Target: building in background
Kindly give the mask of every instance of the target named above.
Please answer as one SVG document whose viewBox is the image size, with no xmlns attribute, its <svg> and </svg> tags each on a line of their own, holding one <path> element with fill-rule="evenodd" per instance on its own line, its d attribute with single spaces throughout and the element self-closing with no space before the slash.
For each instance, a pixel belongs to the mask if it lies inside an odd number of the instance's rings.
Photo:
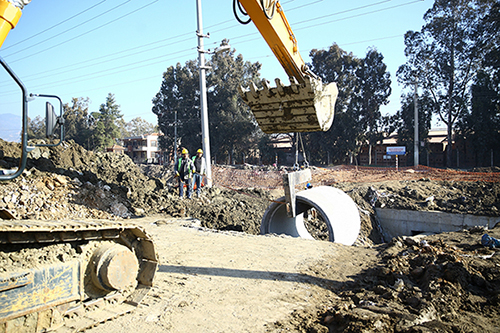
<svg viewBox="0 0 500 333">
<path fill-rule="evenodd" d="M 160 164 L 162 159 L 163 153 L 159 146 L 159 137 L 162 136 L 158 133 L 148 134 L 139 136 L 129 137 L 123 139 L 125 149 L 125 153 L 137 164 Z"/>
<path fill-rule="evenodd" d="M 119 154 L 124 154 L 125 148 L 119 145 L 116 144 L 111 147 L 106 148 L 106 149 L 107 152 L 111 152 Z"/>
</svg>

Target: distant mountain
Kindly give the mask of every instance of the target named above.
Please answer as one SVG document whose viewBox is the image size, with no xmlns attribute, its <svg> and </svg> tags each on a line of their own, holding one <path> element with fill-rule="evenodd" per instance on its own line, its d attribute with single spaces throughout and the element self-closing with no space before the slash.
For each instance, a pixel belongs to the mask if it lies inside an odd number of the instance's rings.
<svg viewBox="0 0 500 333">
<path fill-rule="evenodd" d="M 9 113 L 0 114 L 0 138 L 6 141 L 16 142 L 20 142 L 21 138 L 20 136 L 22 128 L 22 116 Z"/>
</svg>

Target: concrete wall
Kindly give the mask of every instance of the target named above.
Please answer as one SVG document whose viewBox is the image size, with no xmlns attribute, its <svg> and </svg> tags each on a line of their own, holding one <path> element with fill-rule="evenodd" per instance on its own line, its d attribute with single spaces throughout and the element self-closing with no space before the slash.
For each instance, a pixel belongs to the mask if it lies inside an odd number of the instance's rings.
<svg viewBox="0 0 500 333">
<path fill-rule="evenodd" d="M 441 212 L 397 210 L 393 209 L 386 209 L 376 208 L 375 210 L 380 222 L 385 240 L 387 241 L 397 236 L 411 236 L 421 232 L 432 233 L 436 233 L 453 231 L 457 231 L 475 226 L 482 226 L 490 229 L 500 222 L 500 217 L 495 217 L 477 216 L 466 214 L 454 214 Z"/>
</svg>

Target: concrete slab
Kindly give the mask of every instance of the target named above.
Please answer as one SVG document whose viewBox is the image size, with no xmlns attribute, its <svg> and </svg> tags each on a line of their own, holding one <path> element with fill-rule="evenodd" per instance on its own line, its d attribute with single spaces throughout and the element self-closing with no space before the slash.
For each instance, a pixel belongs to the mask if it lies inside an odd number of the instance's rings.
<svg viewBox="0 0 500 333">
<path fill-rule="evenodd" d="M 500 216 L 496 217 L 478 216 L 467 214 L 455 214 L 433 211 L 414 211 L 376 208 L 375 211 L 380 222 L 384 238 L 388 240 L 398 236 L 411 236 L 420 233 L 430 232 L 435 233 L 457 231 L 475 226 L 481 226 L 490 229 L 500 222 Z"/>
</svg>

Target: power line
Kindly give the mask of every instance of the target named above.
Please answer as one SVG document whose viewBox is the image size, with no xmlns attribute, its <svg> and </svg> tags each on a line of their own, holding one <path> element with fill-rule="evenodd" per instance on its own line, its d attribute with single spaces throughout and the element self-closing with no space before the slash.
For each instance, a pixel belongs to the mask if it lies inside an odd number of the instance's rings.
<svg viewBox="0 0 500 333">
<path fill-rule="evenodd" d="M 33 38 L 51 30 L 77 17 L 94 8 L 107 1 L 108 0 L 104 0 L 100 2 L 64 20 L 44 30 L 37 33 L 18 42 L 9 46 L 3 48 L 3 50 L 5 50 L 25 42 Z"/>
<path fill-rule="evenodd" d="M 416 0 L 414 1 L 413 1 L 397 5 L 380 9 L 371 11 L 369 12 L 358 14 L 343 18 L 320 23 L 320 25 L 327 24 L 355 18 L 372 14 L 392 9 L 412 4 L 423 1 L 424 0 Z M 315 24 L 297 29 L 295 30 L 304 30 L 313 27 L 315 27 L 319 24 Z M 303 21 L 300 23 L 305 23 L 313 20 L 308 20 L 307 21 Z"/>
<path fill-rule="evenodd" d="M 110 59 L 111 60 L 101 61 L 91 66 L 96 66 L 111 61 L 123 58 L 145 52 L 148 50 L 144 51 L 140 51 L 132 54 L 122 56 L 122 57 Z M 147 44 L 140 47 L 157 44 L 157 43 L 173 39 L 179 37 L 185 36 L 192 33 L 184 33 L 186 34 L 179 35 L 175 37 L 165 39 L 160 41 Z M 412 1 L 414 2 L 407 3 L 400 5 L 369 12 L 368 13 L 360 14 L 358 15 L 365 15 L 383 10 L 387 10 L 393 8 L 404 5 L 407 5 L 418 1 Z M 134 50 L 134 48 L 129 49 L 117 52 L 103 57 L 108 57 L 119 54 L 128 52 Z M 260 34 L 259 37 L 249 39 L 235 43 L 235 44 L 239 44 L 246 43 L 252 41 L 261 39 Z M 256 33 L 247 34 L 231 38 L 231 39 L 235 39 L 259 35 Z M 368 41 L 373 41 L 392 38 L 399 37 L 400 35 L 396 36 L 392 36 L 380 38 L 370 40 Z M 105 70 L 108 71 L 115 69 L 131 66 L 133 64 L 129 64 L 121 66 L 110 69 Z M 363 40 L 362 42 L 357 42 L 346 44 L 344 45 L 350 45 L 354 44 L 368 42 Z M 186 41 L 189 39 L 184 39 L 184 40 L 172 43 L 168 45 L 170 45 L 182 42 L 182 41 Z M 217 26 L 228 22 L 230 21 L 225 21 L 212 26 Z M 124 70 L 109 74 L 104 75 L 110 75 L 119 73 Z M 85 63 L 91 62 L 98 58 L 86 61 Z M 317 25 L 327 24 L 331 22 L 325 22 Z M 357 9 L 362 8 L 366 8 L 367 6 L 357 7 Z M 178 52 L 171 53 L 168 55 L 178 54 Z M 37 73 L 36 75 L 40 75 L 47 72 Z M 383 3 L 388 1 L 377 2 L 377 4 Z M 70 65 L 65 67 L 65 68 L 74 66 L 75 65 Z M 97 73 L 93 73 L 91 74 L 87 74 L 86 76 L 92 75 Z M 122 18 L 131 13 L 129 13 L 119 18 Z M 54 75 L 66 73 L 67 71 L 63 72 Z M 161 48 L 163 46 L 157 47 L 152 49 Z M 64 81 L 65 82 L 72 79 L 71 78 Z M 153 1 L 152 3 L 148 4 L 149 5 L 157 1 Z M 309 27 L 307 27 L 299 29 L 305 29 Z M 153 59 L 149 59 L 145 61 L 149 61 Z M 102 70 L 98 73 L 102 74 Z M 142 7 L 137 10 L 143 9 Z M 335 15 L 331 14 L 327 16 Z M 150 66 L 149 64 L 144 66 Z M 352 9 L 351 11 L 356 9 Z M 183 50 L 182 52 L 187 50 Z M 85 67 L 88 68 L 88 66 Z M 76 69 L 82 69 L 81 68 Z"/>
<path fill-rule="evenodd" d="M 175 55 L 176 56 L 166 59 L 161 59 L 160 61 L 158 57 L 153 57 L 142 61 L 140 65 L 137 65 L 137 62 L 133 62 L 125 65 L 121 65 L 116 67 L 98 71 L 77 77 L 69 78 L 65 80 L 58 80 L 54 83 L 46 82 L 42 85 L 44 89 L 55 87 L 63 85 L 67 85 L 76 81 L 79 82 L 86 81 L 102 77 L 121 73 L 127 71 L 141 68 L 157 64 L 163 62 L 173 60 L 184 54 L 182 53 L 193 52 L 197 47 L 192 47 L 181 51 L 177 51 L 163 56 L 164 57 Z M 4 96 L 9 95 L 16 91 L 11 91 L 7 92 L 3 92 L 0 96 Z M 102 73 L 112 71 L 115 70 L 115 72 L 104 74 Z M 145 63 L 155 61 L 146 65 Z M 39 90 L 35 88 L 29 90 Z M 136 80 L 129 82 L 132 83 Z"/>
<path fill-rule="evenodd" d="M 160 0 L 155 0 L 139 8 L 121 16 L 115 19 L 105 23 L 95 28 L 85 32 L 72 38 L 66 40 L 62 42 L 47 48 L 32 54 L 15 60 L 10 62 L 13 63 L 22 60 L 49 50 L 51 50 L 55 47 L 57 47 L 81 37 L 102 28 L 110 24 L 122 19 L 151 5 L 159 1 Z M 126 2 L 130 1 L 132 0 L 129 0 Z"/>
<path fill-rule="evenodd" d="M 108 55 L 99 58 L 100 61 L 104 57 L 108 57 L 131 51 L 135 51 L 135 53 L 133 54 L 122 56 L 124 57 L 115 58 L 115 60 L 130 56 L 132 55 L 141 53 L 147 51 L 137 52 L 137 48 L 140 48 L 162 42 L 172 39 L 177 37 L 169 38 L 141 46 L 136 47 L 125 50 Z M 338 12 L 324 16 L 318 18 L 327 17 L 357 10 L 369 7 L 390 1 L 391 0 L 385 0 L 378 3 L 358 7 L 344 11 Z M 290 11 L 318 3 L 324 0 L 318 0 L 320 1 L 315 1 L 287 10 Z M 252 36 L 257 35 L 256 32 L 251 33 L 231 38 L 231 40 Z M 211 27 L 222 25 L 229 22 L 234 22 L 234 20 L 228 20 L 212 25 Z M 98 63 L 93 65 L 94 66 L 111 61 L 112 60 L 102 61 Z M 43 74 L 47 72 L 47 71 L 41 73 L 33 74 L 31 77 Z M 224 31 L 228 28 L 225 28 L 214 31 L 217 32 Z M 93 61 L 96 59 L 91 59 L 84 62 L 84 63 L 88 63 Z M 113 10 L 129 1 L 127 1 L 110 10 Z M 190 34 L 189 32 L 184 34 L 178 36 L 178 37 L 183 36 Z M 250 40 L 244 41 L 245 42 L 252 41 L 259 38 L 255 38 Z M 70 65 L 63 68 L 70 68 L 75 65 Z M 17 60 L 16 61 L 24 59 L 33 55 L 31 55 Z M 309 20 L 300 22 L 299 23 L 307 22 L 311 20 Z M 286 2 L 287 3 L 294 2 L 292 1 L 294 0 Z M 65 42 L 55 45 L 58 46 Z M 59 72 L 59 74 L 66 73 L 64 72 Z M 373 13 L 371 12 L 365 13 L 366 14 Z M 120 18 L 122 18 L 127 15 L 125 15 Z M 188 41 L 186 39 L 182 41 Z M 172 43 L 168 45 L 176 44 Z M 153 50 L 152 48 L 148 50 Z M 91 20 L 95 19 L 95 17 L 92 19 Z M 300 28 L 296 30 L 300 30 Z M 49 48 L 52 49 L 53 47 Z M 81 65 L 82 63 L 78 64 Z"/>
<path fill-rule="evenodd" d="M 51 40 L 79 27 L 100 17 L 119 8 L 132 0 L 128 0 L 114 7 L 109 10 L 102 13 L 80 24 L 74 26 L 64 31 L 53 36 L 47 38 L 41 41 L 26 47 L 23 49 L 14 52 L 5 56 L 6 58 L 24 51 Z M 39 35 L 44 32 L 40 32 L 34 36 Z M 46 31 L 52 29 L 53 28 L 48 28 L 50 29 L 43 30 Z"/>
<path fill-rule="evenodd" d="M 388 2 L 392 1 L 390 0 L 384 0 L 376 3 L 366 5 L 349 9 L 347 10 L 337 12 L 326 15 L 321 16 L 302 21 L 296 22 L 295 21 L 294 25 L 298 25 L 300 24 L 318 20 L 328 17 L 335 16 L 355 11 L 375 6 Z"/>
</svg>

